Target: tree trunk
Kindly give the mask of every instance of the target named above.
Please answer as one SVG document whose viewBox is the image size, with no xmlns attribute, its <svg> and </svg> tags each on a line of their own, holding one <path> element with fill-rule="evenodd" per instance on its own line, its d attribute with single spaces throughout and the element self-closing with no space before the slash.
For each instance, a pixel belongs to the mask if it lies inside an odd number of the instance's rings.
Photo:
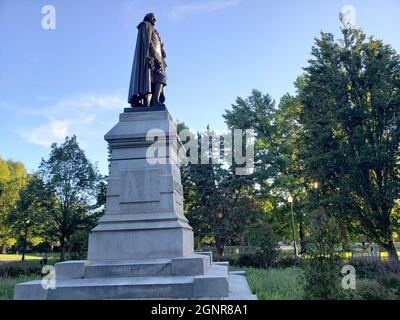
<svg viewBox="0 0 400 320">
<path fill-rule="evenodd" d="M 66 242 L 64 237 L 61 237 L 60 242 L 61 253 L 60 254 L 60 261 L 64 261 L 65 260 Z"/>
<path fill-rule="evenodd" d="M 22 261 L 26 260 L 25 259 L 25 255 L 27 244 L 28 231 L 28 227 L 26 227 L 24 237 L 23 251 L 22 254 Z"/>
<path fill-rule="evenodd" d="M 301 221 L 300 220 L 299 227 L 299 231 L 300 247 L 300 252 L 301 254 L 305 253 L 305 249 L 304 238 L 305 238 L 303 222 Z"/>
<path fill-rule="evenodd" d="M 0 254 L 6 254 L 6 244 L 1 244 L 0 247 Z"/>
<path fill-rule="evenodd" d="M 224 257 L 224 250 L 225 244 L 223 240 L 218 238 L 216 238 L 216 244 L 215 242 L 216 248 L 216 249 L 219 260 Z"/>
<path fill-rule="evenodd" d="M 341 237 L 342 244 L 344 251 L 349 251 L 351 250 L 349 238 L 348 232 L 347 228 L 344 223 L 340 223 L 339 225 Z"/>
<path fill-rule="evenodd" d="M 399 260 L 395 245 L 394 244 L 393 240 L 391 238 L 390 242 L 382 245 L 387 252 L 389 256 L 389 260 L 392 261 L 397 261 Z"/>
</svg>

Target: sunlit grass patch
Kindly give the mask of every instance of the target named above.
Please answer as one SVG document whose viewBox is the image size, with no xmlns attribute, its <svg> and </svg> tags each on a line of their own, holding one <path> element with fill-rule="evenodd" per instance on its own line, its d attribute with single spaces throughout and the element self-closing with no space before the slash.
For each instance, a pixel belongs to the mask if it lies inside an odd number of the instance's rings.
<svg viewBox="0 0 400 320">
<path fill-rule="evenodd" d="M 303 290 L 303 286 L 299 279 L 303 271 L 299 268 L 291 267 L 293 268 L 279 269 L 266 269 L 244 268 L 240 268 L 238 269 L 246 271 L 246 277 L 253 293 L 257 295 L 258 299 L 263 300 L 298 300 L 303 299 L 304 294 Z"/>
<path fill-rule="evenodd" d="M 47 259 L 58 259 L 59 255 L 58 253 L 51 253 L 47 254 L 27 254 L 25 256 L 25 260 L 41 260 L 43 257 L 45 255 L 49 258 Z M 22 255 L 20 254 L 0 254 L 0 261 L 19 261 L 22 259 Z"/>
<path fill-rule="evenodd" d="M 0 254 L 0 261 L 19 261 L 22 259 L 22 255 L 16 254 Z M 25 259 L 28 260 L 40 260 L 42 257 L 34 255 L 25 255 Z"/>
</svg>

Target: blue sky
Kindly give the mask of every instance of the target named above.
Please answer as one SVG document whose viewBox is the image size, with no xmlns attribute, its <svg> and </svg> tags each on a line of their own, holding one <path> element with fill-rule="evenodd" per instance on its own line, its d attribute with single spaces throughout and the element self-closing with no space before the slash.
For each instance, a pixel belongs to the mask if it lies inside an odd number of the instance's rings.
<svg viewBox="0 0 400 320">
<path fill-rule="evenodd" d="M 204 129 L 209 124 L 212 129 L 225 129 L 222 115 L 238 96 L 247 97 L 254 87 L 278 100 L 286 92 L 293 92 L 293 82 L 306 65 L 314 38 L 322 31 L 340 34 L 338 15 L 344 5 L 352 5 L 356 10 L 356 25 L 370 34 L 382 39 L 400 52 L 400 0 L 329 1 L 301 0 L 101 0 L 0 0 L 0 154 L 3 159 L 11 158 L 25 163 L 29 172 L 36 170 L 42 157 L 48 157 L 50 142 L 62 142 L 65 136 L 75 134 L 90 160 L 97 163 L 103 173 L 107 172 L 106 144 L 102 137 L 118 120 L 118 115 L 125 107 L 138 24 L 147 12 L 155 12 L 158 18 L 157 27 L 165 44 L 168 68 L 167 107 L 174 118 L 183 121 L 194 130 Z M 41 25 L 43 5 L 53 5 L 56 10 L 56 30 L 44 30 Z"/>
</svg>

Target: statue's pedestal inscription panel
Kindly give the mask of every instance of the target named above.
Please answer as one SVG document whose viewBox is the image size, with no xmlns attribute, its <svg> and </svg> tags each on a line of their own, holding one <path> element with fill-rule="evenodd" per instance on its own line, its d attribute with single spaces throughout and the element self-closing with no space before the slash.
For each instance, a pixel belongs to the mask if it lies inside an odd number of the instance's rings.
<svg viewBox="0 0 400 320">
<path fill-rule="evenodd" d="M 122 172 L 121 182 L 124 187 L 121 191 L 120 196 L 120 203 L 151 202 L 160 202 L 160 192 L 159 188 L 160 180 L 160 170 L 156 169 L 138 169 L 136 170 L 127 170 L 124 172 Z"/>
</svg>

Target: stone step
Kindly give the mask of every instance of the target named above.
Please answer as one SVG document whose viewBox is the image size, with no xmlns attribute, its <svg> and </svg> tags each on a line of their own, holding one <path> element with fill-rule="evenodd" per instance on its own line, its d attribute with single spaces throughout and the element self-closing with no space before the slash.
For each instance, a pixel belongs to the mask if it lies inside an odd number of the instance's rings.
<svg viewBox="0 0 400 320">
<path fill-rule="evenodd" d="M 193 279 L 190 277 L 130 277 L 128 278 L 101 278 L 83 279 L 83 281 L 72 280 L 61 281 L 54 292 L 49 291 L 48 296 L 48 300 L 57 299 L 85 299 L 89 300 L 94 299 L 124 299 L 169 297 L 170 298 L 182 298 L 193 295 Z"/>
<path fill-rule="evenodd" d="M 16 285 L 14 293 L 14 299 L 21 300 L 32 299 L 39 300 L 72 300 L 81 299 L 85 300 L 100 299 L 155 299 L 159 298 L 186 299 L 206 297 L 221 297 L 228 296 L 229 292 L 228 283 L 228 272 L 227 267 L 218 265 L 212 265 L 207 275 L 201 276 L 173 276 L 151 277 L 136 277 L 102 278 L 67 279 L 57 280 L 55 289 L 44 290 L 41 285 L 41 280 L 27 282 Z"/>
<path fill-rule="evenodd" d="M 96 262 L 86 265 L 84 272 L 84 278 L 91 278 L 114 277 L 127 277 L 132 276 L 136 277 L 153 276 L 172 276 L 172 270 L 171 259 L 154 259 L 156 260 L 136 261 L 128 261 L 106 262 Z"/>
<path fill-rule="evenodd" d="M 55 264 L 56 272 L 56 278 L 60 280 L 67 279 L 96 278 L 134 277 L 157 276 L 189 276 L 206 275 L 211 264 L 211 255 L 207 254 L 193 254 L 185 257 L 175 258 L 141 259 L 142 260 L 103 260 L 81 261 L 68 261 Z"/>
<path fill-rule="evenodd" d="M 45 290 L 41 289 L 41 280 L 24 283 L 24 287 L 16 285 L 14 299 L 36 299 L 59 300 L 67 300 L 118 299 L 153 298 L 181 298 L 193 296 L 193 277 L 130 277 L 128 278 L 102 278 L 57 280 L 56 285 L 56 289 Z M 33 297 L 29 292 L 37 292 Z"/>
</svg>

